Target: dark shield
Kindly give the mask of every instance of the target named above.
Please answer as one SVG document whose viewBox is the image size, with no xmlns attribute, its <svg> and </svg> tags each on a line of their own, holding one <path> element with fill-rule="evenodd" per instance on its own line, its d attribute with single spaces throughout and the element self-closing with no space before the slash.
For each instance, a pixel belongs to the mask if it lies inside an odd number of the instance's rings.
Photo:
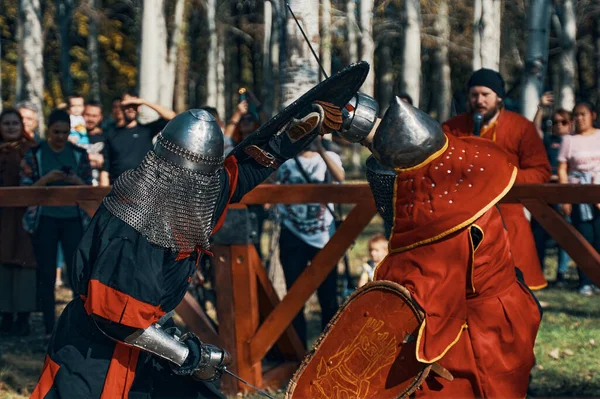
<svg viewBox="0 0 600 399">
<path fill-rule="evenodd" d="M 303 95 L 251 134 L 233 149 L 230 153 L 239 156 L 243 156 L 243 149 L 251 145 L 256 145 L 260 147 L 281 130 L 292 118 L 306 115 L 312 110 L 311 105 L 314 101 L 323 101 L 331 103 L 340 107 L 344 107 L 357 92 L 363 83 L 369 71 L 369 63 L 362 61 L 348 66 L 332 76 L 318 84 Z"/>
</svg>

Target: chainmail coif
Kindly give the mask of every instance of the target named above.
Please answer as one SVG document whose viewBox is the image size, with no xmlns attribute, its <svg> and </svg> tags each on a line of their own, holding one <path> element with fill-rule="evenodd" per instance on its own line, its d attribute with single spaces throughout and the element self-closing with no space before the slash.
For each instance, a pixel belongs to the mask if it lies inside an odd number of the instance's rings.
<svg viewBox="0 0 600 399">
<path fill-rule="evenodd" d="M 153 244 L 176 251 L 189 252 L 193 251 L 198 247 L 208 251 L 210 247 L 209 240 L 213 226 L 213 219 L 218 198 L 221 190 L 219 178 L 222 168 L 209 175 L 196 172 L 177 166 L 157 156 L 154 152 L 150 150 L 138 168 L 124 172 L 116 181 L 111 191 L 103 200 L 105 207 L 115 216 L 122 220 L 144 236 Z"/>
<path fill-rule="evenodd" d="M 367 162 L 367 168 L 366 177 L 374 197 L 377 209 L 384 222 L 384 228 L 386 236 L 390 237 L 394 222 L 394 188 L 396 175 L 393 173 L 385 173 L 378 171 L 376 165 L 381 168 L 371 156 Z"/>
</svg>

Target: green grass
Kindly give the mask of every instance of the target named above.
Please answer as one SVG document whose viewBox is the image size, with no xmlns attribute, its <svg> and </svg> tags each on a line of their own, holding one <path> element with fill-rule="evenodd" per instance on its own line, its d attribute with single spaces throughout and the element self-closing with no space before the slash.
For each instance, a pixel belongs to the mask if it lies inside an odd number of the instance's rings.
<svg viewBox="0 0 600 399">
<path fill-rule="evenodd" d="M 600 396 L 600 301 L 598 296 L 590 297 L 582 297 L 574 290 L 547 289 L 538 294 L 538 298 L 547 304 L 544 310 L 543 320 L 537 337 L 535 350 L 537 363 L 532 373 L 532 380 L 531 391 L 536 396 Z M 551 356 L 552 351 L 555 355 L 557 349 L 559 356 L 557 360 Z"/>
</svg>

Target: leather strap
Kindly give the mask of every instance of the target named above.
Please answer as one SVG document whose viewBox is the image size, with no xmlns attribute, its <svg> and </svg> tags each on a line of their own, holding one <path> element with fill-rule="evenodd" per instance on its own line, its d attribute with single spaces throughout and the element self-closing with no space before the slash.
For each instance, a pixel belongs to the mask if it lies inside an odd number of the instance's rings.
<svg viewBox="0 0 600 399">
<path fill-rule="evenodd" d="M 244 152 L 254 159 L 256 162 L 265 167 L 269 167 L 276 170 L 280 167 L 282 163 L 276 159 L 273 155 L 255 145 L 252 145 L 245 148 Z"/>
</svg>

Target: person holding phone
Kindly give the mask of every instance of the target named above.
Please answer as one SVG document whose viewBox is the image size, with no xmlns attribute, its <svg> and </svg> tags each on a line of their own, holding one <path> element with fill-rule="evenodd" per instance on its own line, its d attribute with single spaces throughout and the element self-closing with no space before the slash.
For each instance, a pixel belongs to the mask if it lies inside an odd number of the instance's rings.
<svg viewBox="0 0 600 399">
<path fill-rule="evenodd" d="M 63 250 L 67 269 L 64 274 L 68 279 L 74 253 L 83 231 L 84 224 L 88 219 L 86 214 L 77 206 L 35 206 L 28 208 L 23 220 L 24 227 L 31 234 L 33 247 L 37 265 L 37 297 L 39 309 L 43 312 L 46 335 L 50 335 L 54 327 L 55 317 L 55 301 L 54 290 L 56 279 L 57 249 L 59 241 Z M 21 164 L 20 185 L 25 186 L 49 186 L 92 185 L 92 174 L 89 160 L 86 150 L 75 145 L 68 141 L 70 130 L 70 118 L 68 113 L 62 110 L 55 110 L 50 114 L 48 122 L 47 140 L 27 152 Z"/>
</svg>

